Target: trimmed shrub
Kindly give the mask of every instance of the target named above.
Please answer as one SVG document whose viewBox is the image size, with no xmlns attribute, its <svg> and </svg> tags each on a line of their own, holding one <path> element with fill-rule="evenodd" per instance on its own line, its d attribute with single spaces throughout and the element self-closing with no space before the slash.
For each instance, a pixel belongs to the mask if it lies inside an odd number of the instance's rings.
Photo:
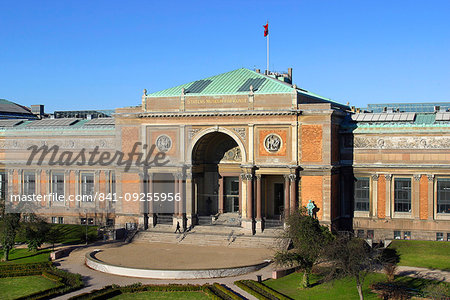
<svg viewBox="0 0 450 300">
<path fill-rule="evenodd" d="M 282 300 L 287 300 L 292 299 L 268 287 L 261 283 L 257 282 L 253 280 L 242 280 L 240 281 L 234 282 L 237 286 L 248 292 L 259 299 Z"/>
<path fill-rule="evenodd" d="M 221 299 L 232 300 L 240 300 L 244 298 L 242 298 L 234 293 L 234 292 L 228 289 L 224 286 L 220 284 L 216 283 L 213 284 L 213 285 L 209 287 L 209 291 L 210 289 L 217 297 Z"/>
</svg>

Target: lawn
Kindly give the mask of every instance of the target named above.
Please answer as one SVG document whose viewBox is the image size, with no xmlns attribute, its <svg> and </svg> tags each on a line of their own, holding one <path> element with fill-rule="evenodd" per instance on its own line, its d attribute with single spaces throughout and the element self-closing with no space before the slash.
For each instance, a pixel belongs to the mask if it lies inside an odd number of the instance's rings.
<svg viewBox="0 0 450 300">
<path fill-rule="evenodd" d="M 50 289 L 62 284 L 46 278 L 42 276 L 21 276 L 19 277 L 0 278 L 0 299 L 15 299 L 19 297 L 25 296 L 33 293 Z"/>
<path fill-rule="evenodd" d="M 400 261 L 399 265 L 419 267 L 433 269 L 450 270 L 450 243 L 446 242 L 430 241 L 417 241 L 411 240 L 407 241 L 403 240 L 394 240 L 389 246 L 389 248 L 396 248 L 400 255 Z"/>
<path fill-rule="evenodd" d="M 356 284 L 354 279 L 347 278 L 325 283 L 317 283 L 321 276 L 312 274 L 311 281 L 312 287 L 307 289 L 302 289 L 298 288 L 299 284 L 301 281 L 302 273 L 294 273 L 276 280 L 271 279 L 262 282 L 267 286 L 294 299 L 360 299 L 356 288 Z M 440 284 L 450 286 L 448 283 L 441 283 L 434 281 L 424 279 L 401 276 L 397 276 L 394 283 L 421 291 L 431 284 Z M 372 273 L 367 276 L 363 285 L 363 292 L 365 299 L 379 299 L 375 293 L 372 293 L 369 287 L 372 283 L 381 282 L 385 282 L 386 278 L 384 274 L 376 273 Z"/>
<path fill-rule="evenodd" d="M 9 256 L 9 262 L 0 262 L 0 264 L 13 264 L 32 263 L 49 262 L 49 255 L 51 251 L 50 249 L 46 249 L 35 251 L 37 252 L 30 251 L 26 248 L 21 248 L 19 249 L 15 248 L 10 251 Z M 3 250 L 0 250 L 0 257 L 3 258 Z"/>
<path fill-rule="evenodd" d="M 165 292 L 160 292 L 156 291 L 154 292 L 148 292 L 128 293 L 122 294 L 111 299 L 119 299 L 123 300 L 124 299 L 128 300 L 135 299 L 139 300 L 140 299 L 184 299 L 188 300 L 203 299 L 211 299 L 206 293 L 198 291 L 199 292 L 193 291 L 187 291 Z"/>
<path fill-rule="evenodd" d="M 57 230 L 60 237 L 55 243 L 72 244 L 76 244 L 85 243 L 86 229 L 86 225 L 66 224 L 52 224 L 52 230 Z M 97 240 L 97 232 L 98 226 L 87 226 L 88 232 L 88 240 L 93 241 Z"/>
<path fill-rule="evenodd" d="M 299 286 L 302 277 L 302 273 L 293 273 L 291 274 L 276 280 L 270 279 L 262 283 L 281 293 L 294 299 L 359 299 L 355 281 L 351 279 L 345 279 L 324 283 L 318 284 L 318 280 L 322 277 L 313 274 L 310 279 L 312 287 L 307 289 L 300 289 Z M 378 299 L 376 294 L 370 291 L 369 286 L 371 283 L 385 280 L 385 275 L 381 274 L 369 274 L 363 286 L 363 293 L 366 299 Z"/>
</svg>

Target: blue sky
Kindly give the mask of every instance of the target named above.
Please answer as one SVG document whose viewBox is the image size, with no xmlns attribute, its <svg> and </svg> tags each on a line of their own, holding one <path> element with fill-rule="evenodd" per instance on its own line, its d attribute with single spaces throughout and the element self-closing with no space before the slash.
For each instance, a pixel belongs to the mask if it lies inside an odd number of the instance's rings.
<svg viewBox="0 0 450 300">
<path fill-rule="evenodd" d="M 25 105 L 46 104 L 46 111 L 77 109 L 106 109 L 139 104 L 143 88 L 152 92 L 242 67 L 264 69 L 266 62 L 266 41 L 263 35 L 263 25 L 268 18 L 270 26 L 270 69 L 283 72 L 292 66 L 294 82 L 301 87 L 340 102 L 363 107 L 368 103 L 450 101 L 450 1 L 260 1 L 0 1 L 0 97 Z"/>
</svg>

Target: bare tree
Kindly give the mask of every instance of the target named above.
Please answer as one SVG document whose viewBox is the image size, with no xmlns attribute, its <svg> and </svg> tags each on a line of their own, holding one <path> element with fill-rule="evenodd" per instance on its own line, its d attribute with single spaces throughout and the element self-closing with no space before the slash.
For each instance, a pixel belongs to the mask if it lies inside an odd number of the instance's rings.
<svg viewBox="0 0 450 300">
<path fill-rule="evenodd" d="M 356 281 L 356 285 L 360 299 L 363 300 L 364 298 L 362 291 L 362 287 L 365 279 L 368 273 L 378 268 L 380 264 L 381 252 L 379 249 L 370 247 L 365 240 L 354 237 L 350 235 L 340 235 L 331 243 L 326 252 L 326 255 L 330 261 L 331 265 L 330 271 L 324 280 L 329 280 L 346 277 L 353 277 Z"/>
</svg>

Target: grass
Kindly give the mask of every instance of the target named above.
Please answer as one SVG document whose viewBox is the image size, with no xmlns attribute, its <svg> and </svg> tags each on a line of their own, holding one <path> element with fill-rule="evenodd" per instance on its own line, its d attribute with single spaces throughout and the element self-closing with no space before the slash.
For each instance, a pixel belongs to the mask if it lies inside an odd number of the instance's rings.
<svg viewBox="0 0 450 300">
<path fill-rule="evenodd" d="M 355 280 L 348 278 L 325 283 L 318 283 L 322 276 L 313 274 L 310 278 L 310 283 L 313 287 L 306 289 L 300 289 L 299 286 L 303 273 L 293 273 L 291 274 L 276 280 L 270 279 L 264 282 L 265 285 L 281 293 L 294 299 L 360 299 L 356 287 Z M 381 274 L 369 274 L 366 279 L 363 285 L 363 293 L 366 299 L 378 299 L 376 294 L 370 291 L 369 286 L 372 282 L 382 281 L 385 279 L 385 275 Z"/>
<path fill-rule="evenodd" d="M 76 244 L 85 243 L 86 229 L 86 225 L 66 224 L 51 224 L 52 230 L 56 230 L 60 233 L 60 237 L 61 238 L 57 239 L 56 243 L 70 244 Z M 93 241 L 97 240 L 97 232 L 98 226 L 87 226 L 88 232 L 88 241 Z"/>
<path fill-rule="evenodd" d="M 122 294 L 114 297 L 111 299 L 119 299 L 123 300 L 124 299 L 128 300 L 135 299 L 139 300 L 140 299 L 184 299 L 188 300 L 203 299 L 211 299 L 206 293 L 198 291 L 199 292 L 193 291 L 186 291 L 166 292 L 162 292 L 156 291 L 154 292 L 148 292 L 128 293 Z"/>
<path fill-rule="evenodd" d="M 430 241 L 419 241 L 411 240 L 407 241 L 403 240 L 394 240 L 389 246 L 389 248 L 394 248 L 400 253 L 400 261 L 399 265 L 408 266 L 420 267 L 432 269 L 437 269 L 449 271 L 450 269 L 450 243 L 446 242 Z"/>
<path fill-rule="evenodd" d="M 19 249 L 15 248 L 10 251 L 9 256 L 9 261 L 5 262 L 0 262 L 0 264 L 13 264 L 34 263 L 47 262 L 49 261 L 49 257 L 51 250 L 47 249 L 39 250 L 35 252 L 29 251 L 25 248 L 21 248 Z M 3 250 L 0 250 L 0 257 L 3 258 Z"/>
<path fill-rule="evenodd" d="M 0 299 L 17 299 L 15 298 L 26 296 L 36 292 L 47 290 L 61 285 L 61 283 L 56 282 L 46 278 L 42 276 L 22 276 L 20 277 L 0 278 Z"/>
<path fill-rule="evenodd" d="M 299 286 L 303 273 L 294 273 L 276 280 L 270 279 L 264 282 L 265 285 L 281 293 L 294 299 L 360 299 L 356 287 L 355 279 L 347 278 L 332 282 L 320 283 L 321 276 L 313 274 L 310 281 L 312 287 L 307 289 L 300 289 Z M 422 291 L 431 284 L 441 284 L 449 287 L 450 284 L 446 283 L 440 283 L 436 281 L 403 276 L 397 276 L 394 283 L 420 291 Z M 372 293 L 369 287 L 372 283 L 381 282 L 385 282 L 386 278 L 384 274 L 376 273 L 372 273 L 367 276 L 363 285 L 363 292 L 365 299 L 379 299 L 375 293 Z"/>
</svg>

